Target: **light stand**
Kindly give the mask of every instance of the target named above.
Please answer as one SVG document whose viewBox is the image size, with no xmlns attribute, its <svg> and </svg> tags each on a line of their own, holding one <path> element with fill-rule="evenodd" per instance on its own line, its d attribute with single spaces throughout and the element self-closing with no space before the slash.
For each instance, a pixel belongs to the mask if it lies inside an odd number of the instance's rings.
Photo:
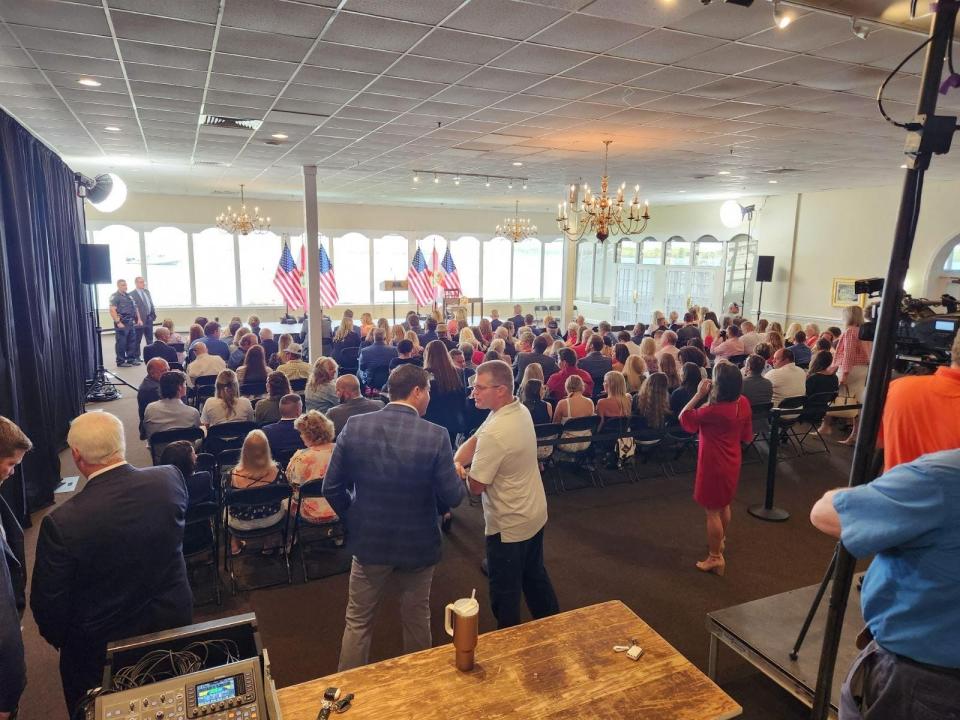
<svg viewBox="0 0 960 720">
<path fill-rule="evenodd" d="M 905 150 L 907 166 L 893 242 L 869 366 L 863 406 L 859 420 L 860 426 L 849 478 L 850 487 L 866 484 L 873 478 L 873 459 L 877 434 L 881 423 L 883 406 L 895 357 L 900 300 L 917 228 L 924 175 L 934 154 L 946 154 L 957 126 L 957 117 L 936 116 L 936 107 L 944 62 L 951 40 L 960 4 L 960 0 L 939 0 L 930 30 L 915 120 L 906 127 L 908 134 Z M 830 696 L 844 615 L 855 568 L 855 558 L 839 543 L 811 716 L 812 720 L 826 720 L 830 711 Z"/>
<path fill-rule="evenodd" d="M 763 289 L 764 281 L 760 281 L 760 288 L 758 300 L 757 313 L 757 324 L 759 324 L 761 316 L 762 298 Z"/>
<path fill-rule="evenodd" d="M 745 268 L 744 283 L 740 311 L 742 317 L 746 307 L 745 302 L 746 290 L 746 286 L 748 282 L 749 274 L 749 253 L 753 218 L 755 209 L 755 205 L 740 206 L 741 216 L 741 222 L 743 217 L 748 218 L 747 248 L 745 255 Z"/>
<path fill-rule="evenodd" d="M 102 330 L 99 320 L 99 309 L 96 285 L 90 285 L 93 309 L 91 313 L 91 323 L 95 337 L 96 365 L 93 377 L 88 386 L 85 398 L 87 402 L 106 402 L 115 400 L 122 397 L 117 388 L 121 385 L 125 385 L 136 392 L 137 388 L 104 368 L 103 363 Z"/>
</svg>

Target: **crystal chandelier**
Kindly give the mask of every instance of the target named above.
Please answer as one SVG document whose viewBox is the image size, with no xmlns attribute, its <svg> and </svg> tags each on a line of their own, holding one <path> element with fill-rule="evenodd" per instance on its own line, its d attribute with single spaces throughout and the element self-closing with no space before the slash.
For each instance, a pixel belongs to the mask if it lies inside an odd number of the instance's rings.
<svg viewBox="0 0 960 720">
<path fill-rule="evenodd" d="M 503 224 L 496 227 L 495 231 L 497 235 L 511 239 L 514 243 L 536 236 L 538 232 L 537 226 L 531 224 L 529 219 L 519 217 L 518 212 L 519 201 L 515 201 L 515 215 L 511 218 L 509 217 L 505 218 Z"/>
<path fill-rule="evenodd" d="M 625 183 L 621 184 L 615 198 L 608 195 L 608 183 L 607 164 L 610 140 L 604 140 L 604 166 L 599 196 L 594 196 L 588 185 L 584 185 L 584 198 L 581 204 L 579 200 L 579 185 L 571 185 L 568 201 L 558 205 L 557 225 L 566 237 L 573 241 L 580 241 L 587 233 L 595 234 L 596 239 L 602 243 L 614 232 L 623 235 L 631 235 L 643 232 L 650 218 L 648 203 L 644 201 L 642 209 L 638 197 L 639 185 L 635 186 L 635 192 L 626 212 L 624 196 Z"/>
<path fill-rule="evenodd" d="M 270 229 L 270 218 L 261 216 L 258 207 L 254 207 L 252 215 L 248 213 L 244 198 L 244 184 L 240 185 L 241 204 L 239 212 L 234 212 L 231 206 L 228 206 L 226 212 L 219 215 L 216 219 L 217 227 L 231 233 L 247 235 L 251 232 L 264 232 Z"/>
</svg>

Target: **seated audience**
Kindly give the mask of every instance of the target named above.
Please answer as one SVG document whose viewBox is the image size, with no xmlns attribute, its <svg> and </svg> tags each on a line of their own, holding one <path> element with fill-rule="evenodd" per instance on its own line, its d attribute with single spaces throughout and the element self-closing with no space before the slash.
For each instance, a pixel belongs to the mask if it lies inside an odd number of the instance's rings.
<svg viewBox="0 0 960 720">
<path fill-rule="evenodd" d="M 579 329 L 579 341 L 571 347 L 578 359 L 582 359 L 590 351 L 589 344 L 590 340 L 593 336 L 593 332 L 591 328 L 584 326 Z"/>
<path fill-rule="evenodd" d="M 790 397 L 802 396 L 806 395 L 806 372 L 795 365 L 792 351 L 786 347 L 776 351 L 773 357 L 773 369 L 765 376 L 772 384 L 773 395 L 772 400 L 775 406 L 779 406 L 783 399 Z"/>
<path fill-rule="evenodd" d="M 783 336 L 789 344 L 791 348 L 795 341 L 794 339 L 797 332 L 802 332 L 802 325 L 798 322 L 792 322 L 787 328 L 787 329 Z"/>
<path fill-rule="evenodd" d="M 166 342 L 172 344 L 184 343 L 183 337 L 175 331 L 175 325 L 173 320 L 169 318 L 165 318 L 160 325 L 169 331 L 169 336 Z"/>
<path fill-rule="evenodd" d="M 302 360 L 302 349 L 300 345 L 296 343 L 292 343 L 282 352 L 283 362 L 275 369 L 287 376 L 289 380 L 305 379 L 309 378 L 312 370 L 310 364 Z"/>
<path fill-rule="evenodd" d="M 714 317 L 704 319 L 700 326 L 701 338 L 705 349 L 708 353 L 713 344 L 719 340 L 719 330 L 715 318 L 716 316 L 710 313 Z"/>
<path fill-rule="evenodd" d="M 192 358 L 198 344 L 205 344 L 210 355 L 219 356 L 226 363 L 230 356 L 229 345 L 219 338 L 220 330 L 220 325 L 216 322 L 212 321 L 207 323 L 203 328 L 204 336 L 193 342 L 190 347 L 190 353 Z"/>
<path fill-rule="evenodd" d="M 463 352 L 459 348 L 449 349 L 450 357 L 455 366 L 462 372 L 466 367 L 466 365 Z"/>
<path fill-rule="evenodd" d="M 320 356 L 314 364 L 311 375 L 305 390 L 305 402 L 307 411 L 313 410 L 323 413 L 336 406 L 339 402 L 335 387 L 338 370 L 337 363 L 330 357 Z M 344 325 L 348 324 L 346 319 Z"/>
<path fill-rule="evenodd" d="M 289 346 L 293 343 L 293 336 L 287 332 L 281 335 L 277 345 L 277 349 L 273 354 L 268 356 L 267 364 L 271 369 L 276 370 L 284 361 L 284 354 Z"/>
<path fill-rule="evenodd" d="M 299 432 L 294 428 L 294 422 L 301 414 L 302 410 L 301 399 L 299 395 L 292 393 L 283 397 L 280 402 L 280 420 L 275 423 L 269 424 L 262 428 L 273 453 L 277 453 L 303 447 Z"/>
<path fill-rule="evenodd" d="M 827 393 L 831 394 L 835 397 L 839 391 L 839 380 L 835 372 L 830 369 L 833 362 L 833 355 L 828 351 L 820 351 L 813 358 L 808 369 L 805 384 L 805 393 L 808 398 L 816 394 Z"/>
<path fill-rule="evenodd" d="M 203 329 L 205 322 L 202 324 L 194 322 L 188 329 L 188 339 L 186 347 L 189 349 L 193 346 L 194 342 L 204 336 Z"/>
<path fill-rule="evenodd" d="M 261 425 L 266 423 L 279 421 L 280 417 L 279 403 L 283 396 L 292 393 L 289 381 L 283 373 L 272 371 L 267 377 L 267 397 L 261 399 L 256 403 L 254 421 Z"/>
<path fill-rule="evenodd" d="M 804 326 L 804 330 L 807 346 L 812 350 L 814 350 L 817 341 L 820 336 L 819 326 L 815 323 L 809 323 Z"/>
<path fill-rule="evenodd" d="M 619 342 L 613 347 L 613 361 L 612 366 L 613 370 L 622 373 L 625 367 L 626 361 L 630 355 L 630 351 L 626 344 L 627 343 Z"/>
<path fill-rule="evenodd" d="M 397 366 L 405 364 L 412 364 L 423 367 L 423 355 L 415 354 L 413 341 L 405 338 L 397 344 L 397 356 L 390 360 L 388 368 L 391 372 Z"/>
<path fill-rule="evenodd" d="M 448 350 L 452 350 L 458 347 L 456 342 L 451 339 L 445 326 L 440 325 L 437 330 L 437 339 L 446 346 Z"/>
<path fill-rule="evenodd" d="M 438 323 L 436 319 L 431 317 L 426 320 L 426 331 L 418 338 L 420 346 L 425 347 L 430 342 L 439 338 L 437 331 L 438 327 Z"/>
<path fill-rule="evenodd" d="M 201 411 L 201 423 L 208 427 L 228 422 L 253 421 L 254 413 L 250 400 L 239 395 L 239 387 L 235 373 L 227 368 L 218 374 L 216 384 L 215 396 L 207 399 Z"/>
<path fill-rule="evenodd" d="M 680 386 L 681 382 L 677 361 L 674 355 L 667 353 L 660 356 L 659 363 L 660 372 L 666 376 L 668 384 L 668 388 L 671 392 Z"/>
<path fill-rule="evenodd" d="M 687 344 L 689 340 L 695 337 L 700 337 L 700 329 L 696 323 L 696 315 L 688 310 L 683 317 L 683 323 L 679 328 L 675 330 L 678 339 L 677 344 L 679 347 L 683 347 Z"/>
<path fill-rule="evenodd" d="M 578 367 L 588 373 L 594 380 L 594 386 L 612 369 L 612 361 L 602 353 L 604 346 L 603 338 L 599 335 L 593 335 L 590 340 L 589 351 L 584 358 L 578 361 Z"/>
<path fill-rule="evenodd" d="M 390 345 L 396 347 L 399 342 L 405 339 L 405 328 L 401 325 L 393 325 L 390 334 Z"/>
<path fill-rule="evenodd" d="M 296 489 L 310 481 L 323 481 L 334 449 L 334 425 L 325 415 L 314 410 L 309 410 L 294 421 L 294 427 L 299 434 L 304 447 L 294 454 L 287 465 L 286 474 L 288 482 Z M 314 523 L 324 523 L 336 521 L 337 517 L 326 499 L 322 497 L 313 497 L 302 500 L 295 494 L 295 501 L 300 503 L 299 511 L 302 519 Z"/>
<path fill-rule="evenodd" d="M 372 330 L 376 327 L 373 321 L 372 314 L 368 312 L 363 312 L 361 316 L 359 331 L 359 336 L 364 337 Z"/>
<path fill-rule="evenodd" d="M 382 401 L 362 397 L 358 378 L 350 373 L 337 378 L 335 387 L 340 403 L 328 411 L 325 415 L 333 422 L 335 436 L 341 432 L 348 419 L 353 416 L 378 411 L 384 407 Z"/>
<path fill-rule="evenodd" d="M 539 380 L 541 385 L 541 390 L 545 391 L 545 386 L 542 367 L 537 363 L 532 363 L 525 368 L 524 373 L 517 386 L 516 396 L 522 399 L 525 388 L 525 384 L 532 380 Z"/>
<path fill-rule="evenodd" d="M 255 334 L 259 337 L 261 331 L 260 324 L 260 318 L 256 315 L 250 315 L 247 320 L 247 324 L 249 327 L 251 332 Z"/>
<path fill-rule="evenodd" d="M 651 430 L 660 430 L 664 425 L 669 413 L 669 393 L 666 376 L 659 371 L 650 375 L 636 396 L 634 403 L 634 414 L 642 418 L 647 428 Z"/>
<path fill-rule="evenodd" d="M 773 384 L 762 375 L 767 370 L 766 360 L 758 354 L 751 354 L 744 365 L 745 376 L 743 380 L 741 392 L 747 399 L 751 406 L 764 405 L 773 401 Z"/>
<path fill-rule="evenodd" d="M 477 365 L 474 361 L 475 346 L 468 342 L 464 342 L 458 346 L 458 348 L 463 356 L 464 368 L 475 370 Z"/>
<path fill-rule="evenodd" d="M 264 351 L 265 358 L 269 359 L 273 355 L 278 352 L 279 346 L 277 342 L 274 338 L 272 330 L 268 328 L 261 328 L 259 334 L 260 344 Z"/>
<path fill-rule="evenodd" d="M 700 367 L 693 363 L 685 363 L 682 368 L 681 384 L 670 393 L 669 402 L 670 413 L 675 417 L 679 416 L 680 412 L 692 398 L 696 395 L 699 384 L 702 379 Z"/>
<path fill-rule="evenodd" d="M 258 337 L 246 328 L 242 328 L 237 331 L 236 340 L 234 347 L 227 362 L 227 367 L 235 371 L 244 363 L 247 351 L 253 346 L 258 344 Z"/>
<path fill-rule="evenodd" d="M 770 347 L 771 355 L 781 349 L 785 347 L 782 334 L 772 330 L 767 333 L 767 338 L 766 342 Z M 771 324 L 776 326 L 776 323 Z"/>
<path fill-rule="evenodd" d="M 643 337 L 640 343 L 640 347 L 641 351 L 640 356 L 645 365 L 647 374 L 659 372 L 659 361 L 656 352 L 656 341 L 651 337 Z"/>
<path fill-rule="evenodd" d="M 359 378 L 366 384 L 370 384 L 378 372 L 389 373 L 390 362 L 398 356 L 397 348 L 386 343 L 386 336 L 382 329 L 378 328 L 374 333 L 374 343 L 360 351 L 359 359 Z M 401 329 L 400 341 L 404 340 Z"/>
<path fill-rule="evenodd" d="M 639 323 L 635 323 L 631 336 L 631 340 L 639 346 L 646 332 L 646 325 L 638 322 Z"/>
<path fill-rule="evenodd" d="M 564 348 L 558 352 L 559 370 L 551 376 L 547 383 L 552 399 L 557 400 L 566 397 L 566 381 L 569 376 L 577 375 L 582 379 L 585 386 L 585 394 L 589 396 L 593 394 L 593 381 L 590 374 L 578 368 L 576 355 L 571 348 Z"/>
<path fill-rule="evenodd" d="M 638 355 L 631 355 L 627 360 L 623 372 L 628 392 L 633 393 L 637 393 L 642 386 L 647 374 L 646 365 L 642 357 Z"/>
<path fill-rule="evenodd" d="M 210 471 L 195 472 L 197 456 L 193 443 L 185 440 L 179 440 L 166 445 L 162 451 L 157 465 L 171 465 L 177 468 L 183 477 L 188 491 L 189 505 L 195 505 L 200 502 L 215 501 L 215 497 L 213 489 L 213 481 Z"/>
<path fill-rule="evenodd" d="M 252 430 L 245 439 L 241 451 L 239 464 L 232 470 L 230 478 L 230 487 L 239 490 L 275 484 L 280 476 L 279 469 L 272 459 L 270 444 L 264 432 L 260 430 Z M 229 527 L 242 531 L 254 530 L 269 527 L 279 522 L 287 511 L 284 503 L 270 504 L 237 508 L 231 507 L 227 521 Z M 231 552 L 235 555 L 242 551 L 245 542 L 231 536 Z"/>
<path fill-rule="evenodd" d="M 679 364 L 692 363 L 698 366 L 700 369 L 702 379 L 707 379 L 707 369 L 709 366 L 709 360 L 706 355 L 696 344 L 700 342 L 700 337 L 691 340 L 687 346 L 680 348 L 677 359 Z"/>
<path fill-rule="evenodd" d="M 521 403 L 530 413 L 535 425 L 551 423 L 553 414 L 553 409 L 550 403 L 543 400 L 544 385 L 542 380 L 534 377 L 527 377 L 520 387 L 519 396 Z"/>
<path fill-rule="evenodd" d="M 187 367 L 187 375 L 191 385 L 193 385 L 198 377 L 217 375 L 226 368 L 226 363 L 220 356 L 209 353 L 206 345 L 202 343 L 198 343 L 193 350 L 195 354 L 194 358 Z"/>
<path fill-rule="evenodd" d="M 732 324 L 724 331 L 720 335 L 721 340 L 712 344 L 710 350 L 711 356 L 727 358 L 745 354 L 745 346 L 741 339 L 741 329 L 737 325 Z"/>
<path fill-rule="evenodd" d="M 161 325 L 154 330 L 154 342 L 144 347 L 143 352 L 143 358 L 144 362 L 149 362 L 152 358 L 159 357 L 164 359 L 168 362 L 179 362 L 179 357 L 177 351 L 168 344 L 170 341 L 170 331 Z"/>
<path fill-rule="evenodd" d="M 466 409 L 466 395 L 462 376 L 454 366 L 444 345 L 435 339 L 427 346 L 423 368 L 430 373 L 430 396 L 426 411 L 423 418 L 443 427 L 448 431 L 452 447 L 455 446 L 456 435 L 464 429 L 464 417 Z"/>
<path fill-rule="evenodd" d="M 167 371 L 160 377 L 160 398 L 147 406 L 144 415 L 143 424 L 146 437 L 149 438 L 157 432 L 179 428 L 200 427 L 200 414 L 195 408 L 188 405 L 183 402 L 186 392 L 186 379 L 184 373 L 180 371 Z"/>
<path fill-rule="evenodd" d="M 753 323 L 748 320 L 744 320 L 740 326 L 742 334 L 740 339 L 744 347 L 744 354 L 748 355 L 753 353 L 756 346 L 760 341 L 760 336 L 756 331 Z"/>
<path fill-rule="evenodd" d="M 488 351 L 484 355 L 484 361 L 488 361 L 492 359 L 500 360 L 510 364 L 511 360 L 506 353 L 506 341 L 502 338 L 495 338 L 490 344 Z"/>
<path fill-rule="evenodd" d="M 615 418 L 630 418 L 633 399 L 627 392 L 623 374 L 617 371 L 610 371 L 604 376 L 603 385 L 606 396 L 598 400 L 596 406 L 596 413 L 601 419 L 600 429 L 604 428 L 608 419 Z"/>
<path fill-rule="evenodd" d="M 522 377 L 527 367 L 531 364 L 538 364 L 542 369 L 544 381 L 548 380 L 551 375 L 558 371 L 556 360 L 546 353 L 552 339 L 546 334 L 542 334 L 533 340 L 532 350 L 526 353 L 522 352 L 517 355 L 514 370 L 516 377 Z"/>
<path fill-rule="evenodd" d="M 160 399 L 160 377 L 170 369 L 167 361 L 159 357 L 155 357 L 147 361 L 146 366 L 147 375 L 141 383 L 137 393 L 139 421 L 139 434 L 141 439 L 147 438 L 144 426 L 144 413 L 149 404 Z"/>
<path fill-rule="evenodd" d="M 810 363 L 812 355 L 811 349 L 806 343 L 806 336 L 803 330 L 798 330 L 793 337 L 793 342 L 790 348 L 794 355 L 795 363 L 802 366 L 806 366 Z"/>
<path fill-rule="evenodd" d="M 255 383 L 266 382 L 267 377 L 271 372 L 266 363 L 265 352 L 264 348 L 258 344 L 254 344 L 247 350 L 243 365 L 236 370 L 239 383 Z M 251 333 L 248 337 L 257 337 Z"/>
<path fill-rule="evenodd" d="M 586 388 L 582 378 L 577 375 L 570 375 L 565 379 L 564 388 L 566 393 L 565 397 L 557 402 L 553 417 L 553 422 L 563 424 L 568 420 L 576 418 L 592 416 L 594 412 L 594 405 L 591 399 L 583 394 Z M 581 443 L 566 443 L 558 446 L 558 450 L 562 453 L 573 453 L 582 452 L 590 446 L 590 441 Z M 588 430 L 582 431 L 564 431 L 562 438 L 582 437 L 588 437 L 593 433 Z"/>
<path fill-rule="evenodd" d="M 355 348 L 359 348 L 361 344 L 361 336 L 355 331 L 352 318 L 348 317 L 344 317 L 342 322 L 335 332 L 331 345 L 330 355 L 338 365 L 345 364 L 341 356 L 344 350 Z"/>
<path fill-rule="evenodd" d="M 616 342 L 625 344 L 630 354 L 640 355 L 640 349 L 639 344 L 633 341 L 631 333 L 623 329 L 616 334 Z"/>
</svg>

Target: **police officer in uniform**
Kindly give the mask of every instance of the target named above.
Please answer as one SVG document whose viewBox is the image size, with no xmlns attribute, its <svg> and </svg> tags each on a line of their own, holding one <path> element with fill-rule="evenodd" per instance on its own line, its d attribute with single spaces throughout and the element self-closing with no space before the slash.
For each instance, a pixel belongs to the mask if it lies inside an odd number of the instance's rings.
<svg viewBox="0 0 960 720">
<path fill-rule="evenodd" d="M 127 292 L 127 282 L 121 278 L 117 283 L 117 292 L 111 295 L 109 302 L 109 312 L 114 322 L 116 342 L 116 363 L 118 367 L 124 367 L 141 364 L 138 354 L 137 343 L 137 326 L 142 323 L 139 312 L 133 300 Z"/>
</svg>

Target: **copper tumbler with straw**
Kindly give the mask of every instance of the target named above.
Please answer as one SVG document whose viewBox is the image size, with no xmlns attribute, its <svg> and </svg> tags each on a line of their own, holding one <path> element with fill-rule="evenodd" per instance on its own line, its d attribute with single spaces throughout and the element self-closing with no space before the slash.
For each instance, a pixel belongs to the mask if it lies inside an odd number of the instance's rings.
<svg viewBox="0 0 960 720">
<path fill-rule="evenodd" d="M 447 605 L 445 609 L 445 629 L 448 635 L 452 636 L 455 649 L 456 665 L 457 669 L 465 672 L 473 669 L 475 652 L 478 641 L 478 622 L 479 604 L 475 597 L 475 588 L 470 598 L 462 598 Z"/>
</svg>

